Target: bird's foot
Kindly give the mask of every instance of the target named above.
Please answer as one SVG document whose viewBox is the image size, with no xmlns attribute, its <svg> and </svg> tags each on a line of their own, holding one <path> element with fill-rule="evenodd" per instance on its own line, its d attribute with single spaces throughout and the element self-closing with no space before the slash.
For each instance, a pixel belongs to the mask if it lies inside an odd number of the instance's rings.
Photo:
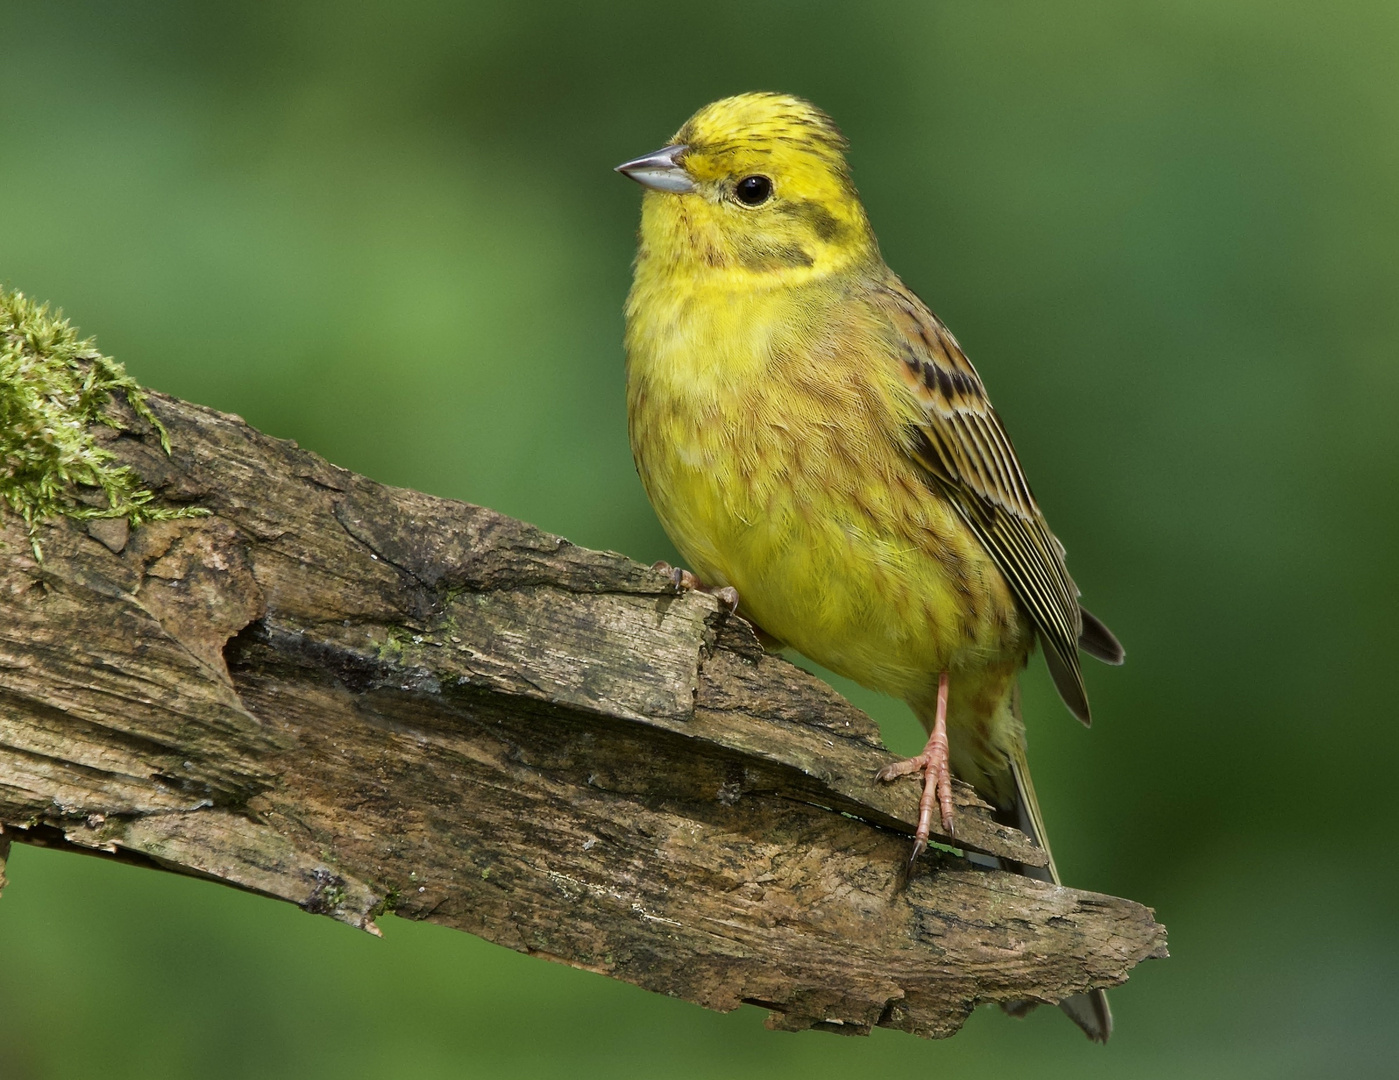
<svg viewBox="0 0 1399 1080">
<path fill-rule="evenodd" d="M 653 564 L 652 569 L 670 575 L 675 592 L 697 591 L 712 595 L 722 603 L 730 614 L 736 613 L 739 603 L 739 595 L 736 589 L 731 586 L 712 588 L 704 584 L 690 571 L 672 566 L 662 560 Z"/>
<path fill-rule="evenodd" d="M 938 805 L 943 834 L 949 837 L 955 836 L 953 800 L 946 721 L 948 686 L 948 676 L 945 672 L 940 675 L 935 724 L 923 751 L 917 756 L 886 765 L 877 774 L 877 779 L 884 782 L 921 772 L 924 778 L 924 786 L 919 806 L 919 814 L 911 863 L 925 850 L 930 833 L 934 806 Z"/>
</svg>

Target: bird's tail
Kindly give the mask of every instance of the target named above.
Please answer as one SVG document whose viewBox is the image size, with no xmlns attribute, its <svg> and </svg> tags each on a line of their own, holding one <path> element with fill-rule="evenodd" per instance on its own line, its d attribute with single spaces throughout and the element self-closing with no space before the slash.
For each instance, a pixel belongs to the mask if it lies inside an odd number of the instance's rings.
<svg viewBox="0 0 1399 1080">
<path fill-rule="evenodd" d="M 1047 867 L 1037 867 L 1009 862 L 1006 868 L 1024 875 L 1058 885 L 1062 884 L 1051 851 L 1025 753 L 1024 738 L 1018 740 L 1011 756 L 1011 769 L 1014 782 L 1015 804 L 1004 812 L 1006 823 L 1013 825 L 1032 839 L 1050 857 Z M 1106 1044 L 1113 1027 L 1112 1015 L 1105 992 L 1099 988 L 1086 993 L 1073 995 L 1061 1001 L 1058 1006 L 1094 1041 Z M 1022 1000 L 1004 1003 L 1003 1008 L 1010 1015 L 1023 1016 L 1033 1009 L 1038 1002 Z M 1012 707 L 1019 719 L 1019 687 L 1012 696 Z"/>
</svg>

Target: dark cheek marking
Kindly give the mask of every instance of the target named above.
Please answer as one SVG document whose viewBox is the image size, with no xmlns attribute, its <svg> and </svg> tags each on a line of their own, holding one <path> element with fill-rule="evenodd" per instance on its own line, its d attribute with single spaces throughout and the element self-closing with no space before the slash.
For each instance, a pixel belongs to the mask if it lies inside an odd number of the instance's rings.
<svg viewBox="0 0 1399 1080">
<path fill-rule="evenodd" d="M 832 241 L 843 232 L 843 226 L 819 204 L 810 204 L 809 221 L 820 239 L 827 242 Z"/>
<path fill-rule="evenodd" d="M 781 204 L 779 208 L 781 212 L 810 228 L 821 241 L 829 243 L 845 233 L 845 227 L 819 203 L 811 200 L 801 200 Z"/>
<path fill-rule="evenodd" d="M 773 253 L 774 257 L 785 265 L 809 267 L 814 266 L 814 259 L 805 249 L 798 245 L 791 245 L 778 248 Z"/>
<path fill-rule="evenodd" d="M 798 245 L 781 245 L 777 246 L 757 246 L 744 249 L 740 255 L 740 261 L 745 267 L 756 270 L 773 270 L 798 266 L 807 267 L 814 265 L 813 257 L 804 249 Z"/>
</svg>

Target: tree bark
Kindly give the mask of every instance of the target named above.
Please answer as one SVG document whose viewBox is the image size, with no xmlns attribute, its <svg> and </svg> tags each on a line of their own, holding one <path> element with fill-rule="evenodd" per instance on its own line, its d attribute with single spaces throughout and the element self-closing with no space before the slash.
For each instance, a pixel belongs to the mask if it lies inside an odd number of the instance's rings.
<svg viewBox="0 0 1399 1080">
<path fill-rule="evenodd" d="M 760 647 L 749 626 L 702 593 L 675 594 L 667 577 L 619 555 L 583 549 L 489 510 L 377 484 L 248 427 L 240 419 L 153 393 L 150 404 L 170 430 L 171 457 L 133 414 L 98 435 L 166 501 L 207 506 L 210 517 L 148 523 L 51 521 L 40 529 L 40 562 L 18 517 L 0 510 L 0 885 L 9 840 L 79 848 L 236 885 L 372 931 L 381 911 L 433 922 L 724 1011 L 749 1001 L 769 1010 L 771 1026 L 866 1033 L 877 1024 L 937 1037 L 954 1033 L 977 1002 L 1058 998 L 1122 981 L 1140 959 L 1165 956 L 1164 930 L 1140 904 L 977 867 L 952 852 L 933 852 L 906 871 L 919 785 L 874 783 L 875 770 L 890 759 L 874 724 L 820 681 Z M 959 784 L 957 847 L 1038 866 L 1045 855 Z"/>
</svg>

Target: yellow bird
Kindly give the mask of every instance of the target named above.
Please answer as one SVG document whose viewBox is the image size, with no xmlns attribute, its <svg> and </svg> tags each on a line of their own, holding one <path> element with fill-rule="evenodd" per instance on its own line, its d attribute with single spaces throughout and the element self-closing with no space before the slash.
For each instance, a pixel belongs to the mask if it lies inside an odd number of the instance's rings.
<svg viewBox="0 0 1399 1080">
<path fill-rule="evenodd" d="M 978 375 L 947 328 L 886 265 L 847 168 L 845 140 L 830 118 L 802 98 L 754 92 L 718 101 L 697 112 L 663 149 L 617 167 L 644 186 L 639 247 L 625 313 L 630 444 L 643 485 L 665 529 L 694 572 L 684 583 L 721 591 L 761 630 L 835 672 L 907 701 L 931 735 L 922 754 L 882 770 L 880 780 L 921 772 L 925 781 L 914 855 L 926 845 L 936 804 L 945 836 L 954 835 L 951 774 L 967 782 L 1049 850 L 1027 763 L 1016 681 L 1038 638 L 1056 685 L 1072 713 L 1090 722 L 1077 650 L 1119 664 L 1123 649 L 1104 625 L 1080 607 L 1061 544 L 1050 531 Z M 1112 1027 L 1106 997 L 1098 990 L 1060 1005 L 1093 1038 L 1105 1042 Z M 1052 862 L 1045 879 L 1060 880 Z"/>
</svg>

